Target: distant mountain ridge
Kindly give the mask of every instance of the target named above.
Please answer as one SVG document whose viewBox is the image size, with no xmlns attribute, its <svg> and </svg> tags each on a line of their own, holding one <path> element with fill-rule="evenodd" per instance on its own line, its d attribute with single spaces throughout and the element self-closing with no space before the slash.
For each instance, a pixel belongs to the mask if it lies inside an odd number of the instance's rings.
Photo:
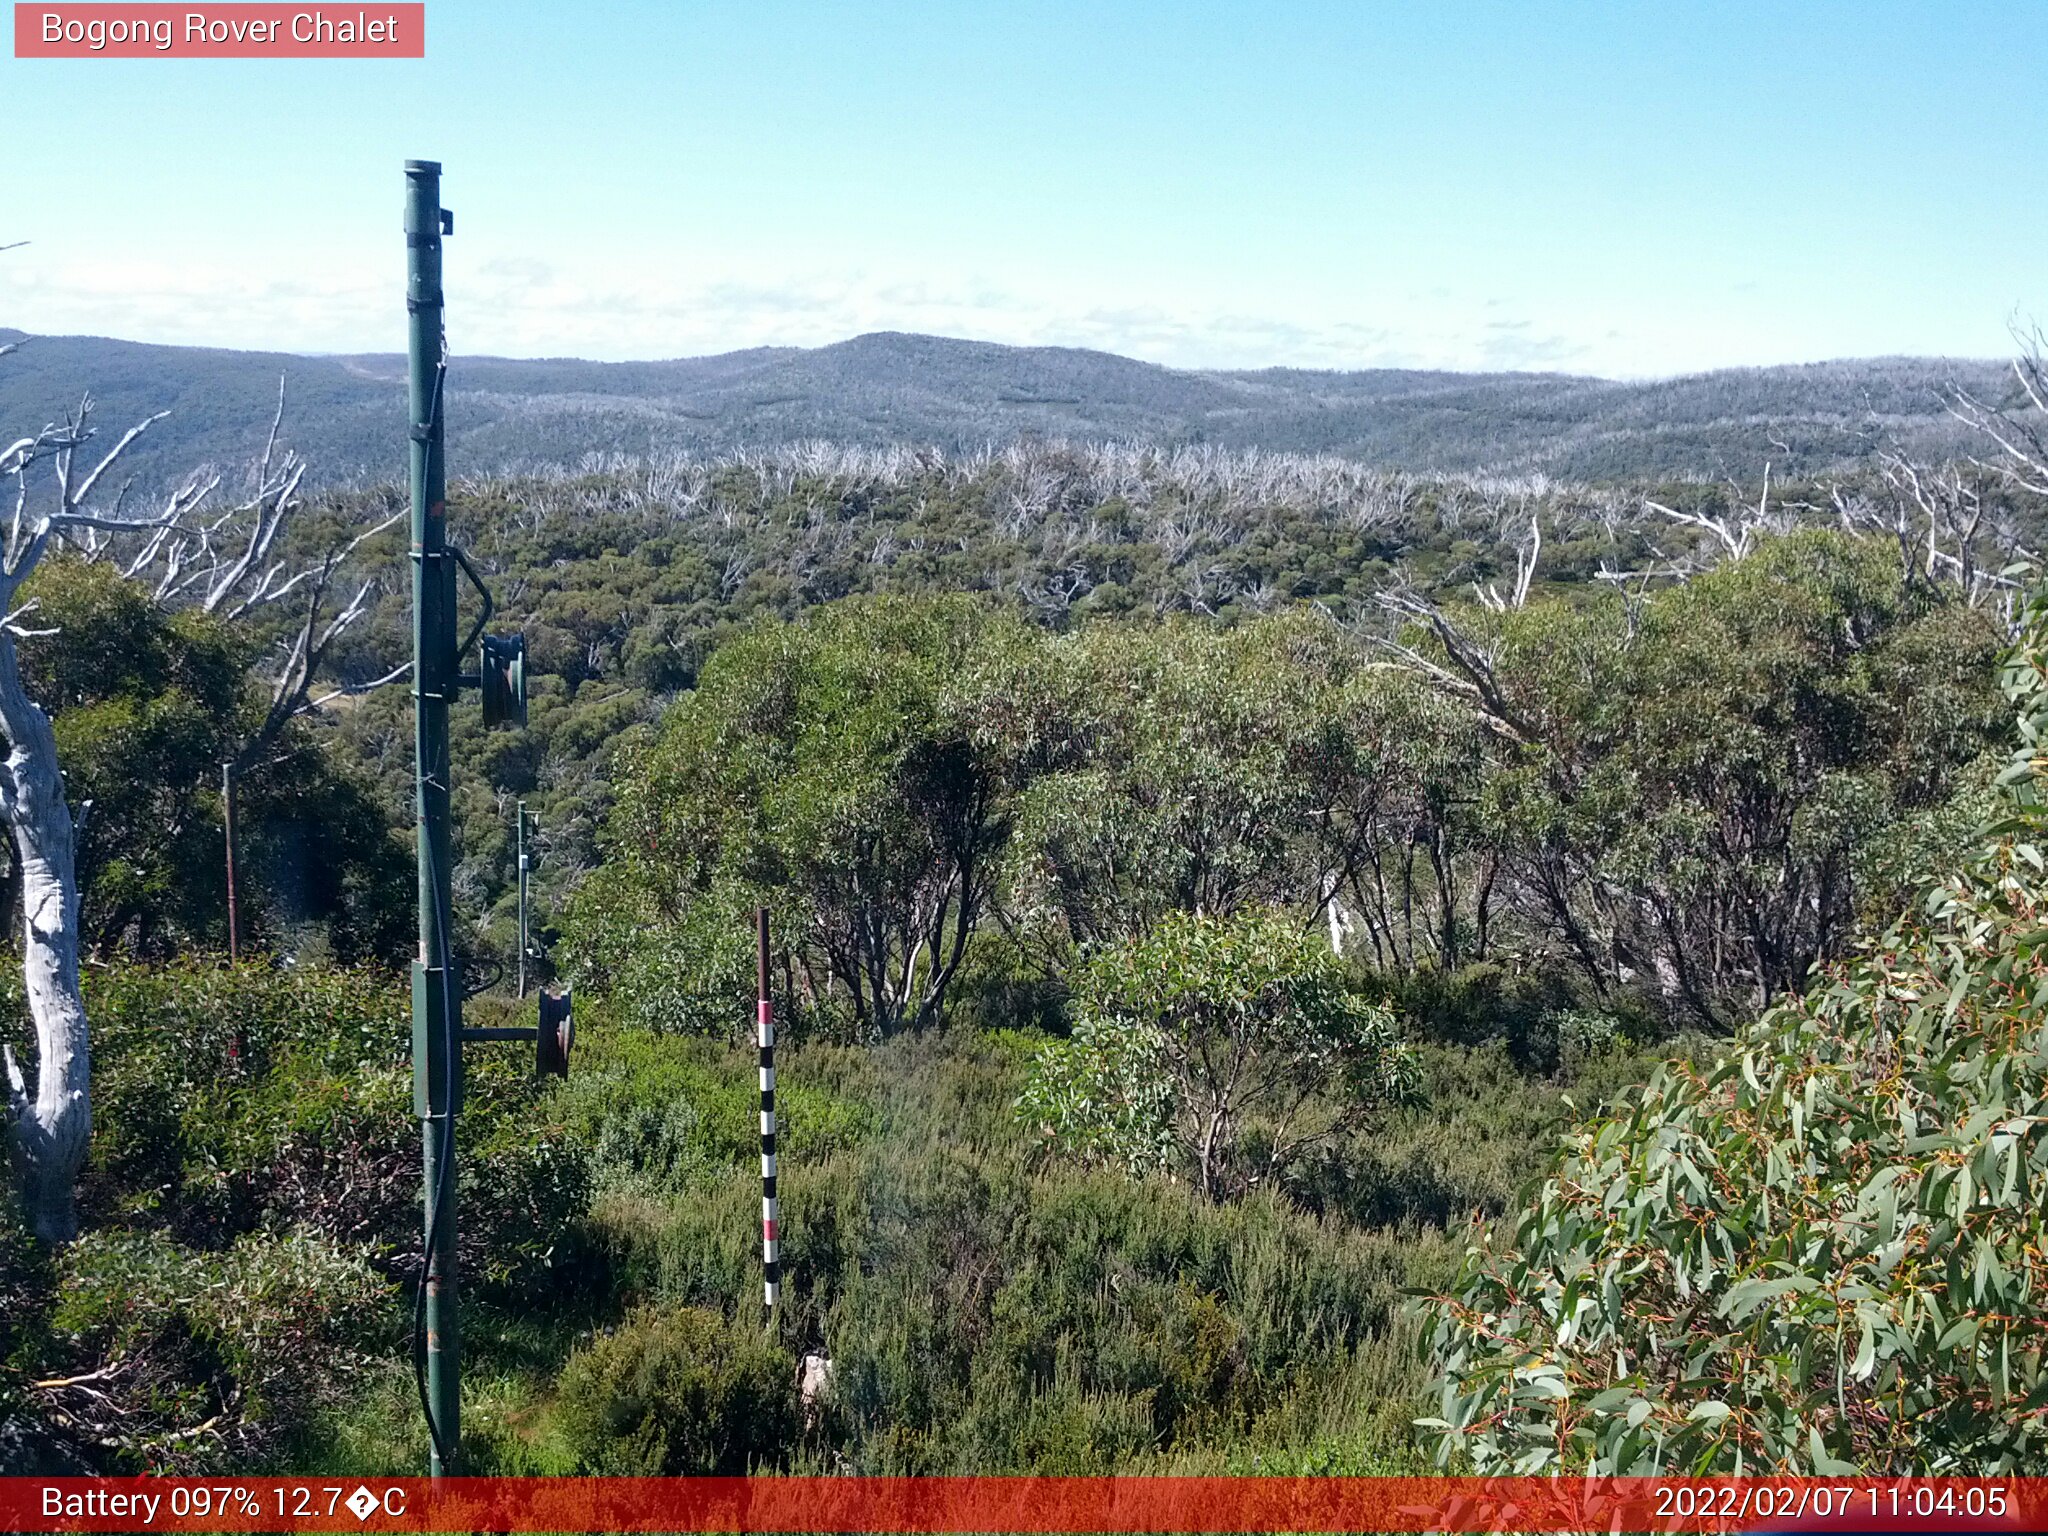
<svg viewBox="0 0 2048 1536">
<path fill-rule="evenodd" d="M 1790 473 L 1825 471 L 1891 445 L 1928 458 L 1955 451 L 1966 439 L 1944 408 L 1944 391 L 1955 383 L 1995 397 L 2005 390 L 2004 364 L 1977 360 L 1887 358 L 1721 371 L 1639 383 L 1560 374 L 1364 370 L 1185 371 L 1082 348 L 1024 347 L 883 331 L 815 349 L 773 347 L 655 363 L 458 356 L 450 365 L 448 408 L 451 474 L 581 462 L 587 455 L 767 448 L 807 438 L 968 448 L 1026 437 L 1152 441 L 1342 455 L 1394 469 L 1506 472 L 1585 481 L 1758 474 L 1766 461 Z M 313 356 L 156 345 L 91 337 L 32 337 L 0 363 L 0 432 L 29 432 L 92 392 L 108 430 L 168 408 L 136 472 L 150 480 L 207 460 L 228 468 L 259 451 L 282 371 L 290 380 L 286 438 L 311 460 L 318 482 L 395 478 L 404 467 L 404 359 L 399 355 Z"/>
</svg>

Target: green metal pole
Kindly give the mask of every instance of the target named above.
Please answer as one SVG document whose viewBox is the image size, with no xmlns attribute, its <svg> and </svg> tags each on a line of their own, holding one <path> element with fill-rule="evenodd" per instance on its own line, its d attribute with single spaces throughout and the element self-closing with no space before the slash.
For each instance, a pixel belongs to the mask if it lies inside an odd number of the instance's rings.
<svg viewBox="0 0 2048 1536">
<path fill-rule="evenodd" d="M 435 1476 L 452 1473 L 459 1437 L 460 1338 L 456 1291 L 455 1124 L 461 1100 L 460 989 L 450 970 L 450 937 L 444 924 L 450 910 L 449 707 L 457 691 L 455 569 L 445 541 L 445 469 L 442 413 L 444 348 L 441 241 L 445 220 L 440 204 L 438 163 L 408 161 L 405 226 L 408 250 L 410 477 L 414 615 L 414 674 L 420 954 L 413 968 L 414 1096 L 423 1131 L 426 1221 L 424 1291 L 425 1395 Z"/>
<path fill-rule="evenodd" d="M 517 996 L 523 1000 L 527 989 L 527 967 L 529 944 L 528 915 L 528 856 L 526 843 L 527 821 L 526 803 L 523 799 L 516 802 L 517 828 L 518 927 L 518 947 Z"/>
</svg>

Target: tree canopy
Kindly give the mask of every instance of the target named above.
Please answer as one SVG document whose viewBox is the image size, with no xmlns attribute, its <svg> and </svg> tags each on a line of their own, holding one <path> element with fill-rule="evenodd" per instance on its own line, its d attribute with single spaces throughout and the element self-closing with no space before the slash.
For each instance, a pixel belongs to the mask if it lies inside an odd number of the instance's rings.
<svg viewBox="0 0 2048 1536">
<path fill-rule="evenodd" d="M 1446 1461 L 1466 1457 L 1485 1471 L 1988 1473 L 2037 1465 L 2048 1441 L 2043 1184 L 2048 1168 L 2048 1039 L 2040 1011 L 2048 986 L 2041 941 L 2048 903 L 2039 741 L 2048 716 L 2048 596 L 2036 595 L 2004 676 L 2022 724 L 2004 815 L 1957 871 L 1930 875 L 1906 914 L 1791 1000 L 1767 1010 L 1701 1069 L 1674 1064 L 1577 1131 L 1500 1246 L 1474 1246 L 1456 1284 L 1433 1303 L 1442 1406 L 1425 1421 Z"/>
</svg>

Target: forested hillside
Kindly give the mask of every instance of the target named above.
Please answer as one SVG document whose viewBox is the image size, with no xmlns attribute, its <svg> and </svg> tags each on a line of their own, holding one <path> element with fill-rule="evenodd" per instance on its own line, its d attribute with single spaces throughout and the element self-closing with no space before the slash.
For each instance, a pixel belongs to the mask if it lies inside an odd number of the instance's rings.
<svg viewBox="0 0 2048 1536">
<path fill-rule="evenodd" d="M 2032 997 L 2042 645 L 2035 417 L 2013 416 L 2005 466 L 1881 456 L 1850 467 L 1594 485 L 1214 446 L 775 447 L 468 477 L 451 490 L 450 524 L 531 646 L 528 725 L 487 736 L 467 705 L 455 715 L 456 916 L 475 1023 L 534 1018 L 510 993 L 513 801 L 538 812 L 536 895 L 548 975 L 575 985 L 580 1046 L 568 1081 L 535 1083 L 510 1053 L 477 1047 L 463 1121 L 469 1468 L 513 1472 L 1388 1472 L 1429 1467 L 1902 1469 L 2019 1467 L 2040 1450 L 2039 1075 Z M 0 1466 L 409 1471 L 425 1456 L 406 1335 L 420 1259 L 405 967 L 413 951 L 408 573 L 393 487 L 306 489 L 267 459 L 254 498 L 184 544 L 82 521 L 24 584 L 6 653 L 49 715 L 78 832 L 95 1121 L 72 1240 L 0 1226 Z M 751 915 L 768 907 L 781 1019 L 783 1307 L 761 1317 Z M 227 962 L 221 761 L 238 763 L 240 961 Z M 19 466 L 28 496 L 68 495 L 45 463 Z M 6 999 L 8 1043 L 27 1050 L 20 993 Z M 823 1390 L 799 1391 L 805 1356 L 832 1362 Z"/>
<path fill-rule="evenodd" d="M 1726 556 L 1722 535 L 1856 526 L 1874 539 L 1922 513 L 1906 487 L 1873 474 L 1839 481 L 1772 482 L 1764 516 L 1746 501 L 1757 487 L 1683 485 L 1631 491 L 1379 473 L 1340 461 L 1214 451 L 1083 450 L 1043 447 L 955 458 L 927 451 L 815 450 L 463 484 L 454 492 L 451 519 L 496 583 L 505 614 L 527 634 L 537 676 L 528 731 L 497 739 L 458 719 L 461 891 L 480 923 L 475 942 L 510 960 L 511 800 L 525 795 L 542 822 L 538 887 L 547 910 L 601 858 L 595 832 L 608 804 L 614 751 L 696 683 L 707 658 L 751 623 L 854 595 L 970 592 L 1048 632 L 1182 615 L 1226 627 L 1305 606 L 1324 611 L 1361 646 L 1394 632 L 1417 597 L 1476 609 L 1514 600 L 1519 562 L 1530 561 L 1524 598 L 1562 616 L 1587 608 L 1618 638 L 1649 593 Z M 337 703 L 332 716 L 349 757 L 378 774 L 393 818 L 409 808 L 411 737 L 406 696 L 395 689 Z M 1926 494 L 1959 498 L 1940 517 L 1973 515 L 1990 571 L 2033 533 L 2027 501 L 1985 477 L 1922 485 Z M 335 652 L 339 679 L 372 680 L 407 653 L 407 594 L 389 578 Z M 1729 630 L 1678 670 L 1725 665 L 1754 638 Z M 364 520 L 396 504 L 377 496 L 340 498 L 332 515 Z M 1825 672 L 1835 655 L 1824 646 L 1809 664 Z M 1637 662 L 1615 656 L 1617 680 Z M 1541 643 L 1521 653 L 1538 666 Z"/>
<path fill-rule="evenodd" d="M 1942 403 L 1951 385 L 1996 398 L 2010 383 L 1998 365 L 1971 360 L 1879 359 L 1718 372 L 1640 383 L 1546 374 L 1462 374 L 1397 370 L 1186 372 L 1076 348 L 1025 348 L 883 332 L 816 349 L 772 348 L 673 361 L 617 364 L 456 356 L 448 375 L 451 459 L 476 474 L 584 464 L 589 457 L 773 448 L 816 439 L 870 447 L 920 442 L 956 452 L 1038 438 L 1215 446 L 1344 456 L 1390 470 L 1537 473 L 1579 482 L 1750 475 L 1768 462 L 1797 475 L 1870 460 L 1886 448 L 1933 460 L 1957 452 L 1965 437 Z M 0 374 L 0 419 L 41 423 L 92 391 L 112 422 L 170 409 L 158 429 L 166 451 L 140 472 L 151 480 L 205 460 L 234 465 L 254 455 L 282 373 L 290 378 L 295 438 L 315 467 L 315 484 L 377 483 L 394 476 L 401 456 L 404 360 L 400 356 L 308 357 L 155 346 L 82 336 L 29 339 Z"/>
</svg>

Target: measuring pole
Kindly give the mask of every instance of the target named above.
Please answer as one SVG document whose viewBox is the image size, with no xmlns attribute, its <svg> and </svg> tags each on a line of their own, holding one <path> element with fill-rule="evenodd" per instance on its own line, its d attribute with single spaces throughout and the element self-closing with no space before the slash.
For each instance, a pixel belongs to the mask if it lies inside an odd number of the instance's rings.
<svg viewBox="0 0 2048 1536">
<path fill-rule="evenodd" d="M 408 160 L 405 226 L 408 255 L 410 480 L 413 577 L 419 952 L 413 971 L 414 1108 L 422 1120 L 425 1189 L 424 1390 L 434 1477 L 450 1473 L 459 1443 L 460 1338 L 456 1295 L 455 1118 L 461 1101 L 460 988 L 450 969 L 452 939 L 446 928 L 451 898 L 449 707 L 457 691 L 455 568 L 446 544 L 443 391 L 445 371 L 441 239 L 451 222 L 440 206 L 440 165 Z"/>
<path fill-rule="evenodd" d="M 761 1109 L 762 1220 L 765 1306 L 772 1312 L 778 1301 L 780 1284 L 777 1183 L 774 1045 L 774 1030 L 769 981 L 769 916 L 766 907 L 757 908 L 757 1023 Z"/>
<path fill-rule="evenodd" d="M 527 965 L 529 942 L 528 907 L 528 877 L 529 863 L 526 843 L 527 815 L 524 799 L 516 803 L 517 829 L 518 949 L 517 996 L 523 999 L 527 989 Z"/>
</svg>

